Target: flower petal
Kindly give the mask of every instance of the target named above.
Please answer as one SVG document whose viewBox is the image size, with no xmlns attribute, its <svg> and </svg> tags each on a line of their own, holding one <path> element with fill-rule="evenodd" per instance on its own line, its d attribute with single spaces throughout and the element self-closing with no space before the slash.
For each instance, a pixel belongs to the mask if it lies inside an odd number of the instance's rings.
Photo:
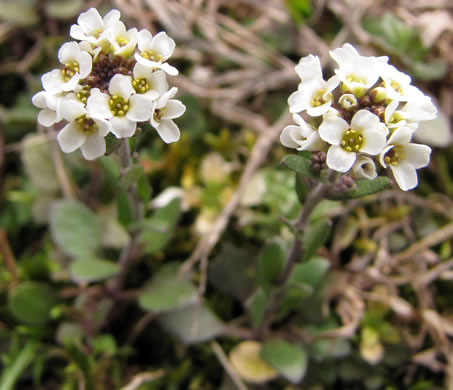
<svg viewBox="0 0 453 390">
<path fill-rule="evenodd" d="M 365 130 L 361 133 L 363 137 L 363 143 L 360 149 L 361 152 L 367 153 L 371 155 L 377 155 L 382 152 L 385 146 L 386 142 L 386 136 L 384 132 L 372 128 Z"/>
<path fill-rule="evenodd" d="M 151 44 L 150 49 L 156 52 L 162 56 L 162 61 L 166 60 L 172 55 L 176 45 L 174 40 L 167 35 L 163 30 L 153 37 Z"/>
<path fill-rule="evenodd" d="M 351 122 L 351 128 L 355 130 L 364 130 L 377 125 L 380 121 L 379 117 L 378 117 L 367 110 L 362 109 L 362 110 L 357 111 L 354 115 Z"/>
<path fill-rule="evenodd" d="M 91 8 L 85 12 L 81 13 L 77 20 L 78 24 L 85 33 L 86 34 L 90 35 L 99 29 L 103 30 L 103 22 L 98 12 L 95 8 Z"/>
<path fill-rule="evenodd" d="M 409 127 L 403 126 L 405 127 L 400 127 L 395 130 L 390 137 L 387 142 L 387 144 L 399 144 L 401 145 L 408 144 L 412 138 L 413 132 Z"/>
<path fill-rule="evenodd" d="M 59 132 L 57 136 L 57 140 L 63 152 L 70 153 L 74 151 L 83 145 L 87 137 L 80 131 L 79 131 L 74 122 L 70 122 Z"/>
<path fill-rule="evenodd" d="M 342 139 L 345 132 L 349 127 L 348 123 L 343 119 L 339 117 L 336 113 L 332 112 L 327 112 L 323 117 L 323 121 L 319 127 L 318 131 L 320 138 L 329 143 L 333 145 L 339 145 Z"/>
<path fill-rule="evenodd" d="M 164 115 L 162 116 L 162 120 L 170 119 L 174 119 L 179 117 L 183 115 L 186 110 L 186 106 L 178 100 L 172 99 L 167 103 Z"/>
<path fill-rule="evenodd" d="M 47 92 L 55 93 L 60 92 L 62 91 L 62 87 L 64 83 L 64 81 L 62 77 L 62 74 L 60 69 L 55 69 L 51 71 L 46 73 L 41 77 L 41 81 L 44 89 Z"/>
<path fill-rule="evenodd" d="M 300 145 L 296 142 L 295 141 L 296 137 L 295 136 L 299 131 L 299 126 L 291 125 L 289 125 L 284 128 L 280 136 L 280 141 L 285 147 L 292 148 L 298 148 Z"/>
<path fill-rule="evenodd" d="M 106 145 L 104 137 L 100 136 L 96 134 L 94 134 L 87 137 L 85 143 L 81 147 L 82 154 L 86 160 L 93 160 L 105 154 L 106 150 Z"/>
<path fill-rule="evenodd" d="M 91 73 L 92 67 L 92 58 L 90 54 L 86 52 L 82 51 L 81 51 L 77 57 L 77 61 L 79 64 L 80 73 L 79 71 L 80 76 L 82 79 L 86 77 Z"/>
<path fill-rule="evenodd" d="M 47 93 L 43 91 L 41 91 L 32 96 L 32 104 L 39 108 L 44 109 L 48 107 L 47 100 Z"/>
<path fill-rule="evenodd" d="M 109 120 L 111 127 L 111 132 L 118 138 L 127 138 L 132 136 L 135 132 L 137 123 L 134 121 L 129 120 L 126 116 L 121 117 L 113 117 Z"/>
<path fill-rule="evenodd" d="M 357 159 L 352 168 L 353 175 L 355 179 L 365 179 L 372 180 L 377 177 L 376 167 L 372 159 L 363 155 L 359 155 Z"/>
<path fill-rule="evenodd" d="M 150 75 L 149 81 L 151 85 L 151 89 L 157 92 L 159 96 L 163 95 L 168 89 L 169 87 L 166 78 L 165 72 L 161 71 L 162 70 L 157 70 Z"/>
<path fill-rule="evenodd" d="M 75 39 L 79 40 L 83 40 L 86 39 L 86 35 L 81 26 L 77 25 L 72 25 L 70 29 L 70 36 Z"/>
<path fill-rule="evenodd" d="M 137 33 L 137 44 L 140 51 L 146 51 L 150 50 L 151 46 L 152 39 L 153 37 L 150 31 L 143 29 Z"/>
<path fill-rule="evenodd" d="M 299 63 L 295 66 L 295 70 L 303 82 L 313 78 L 323 78 L 322 72 L 322 68 L 320 62 L 319 57 L 310 54 L 307 56 L 300 59 Z"/>
<path fill-rule="evenodd" d="M 332 145 L 329 149 L 327 153 L 327 157 L 326 162 L 328 167 L 339 172 L 346 172 L 350 170 L 356 159 L 356 153 L 350 152 L 345 151 L 341 146 L 336 145 Z"/>
<path fill-rule="evenodd" d="M 395 165 L 390 165 L 390 169 L 391 169 L 396 181 L 401 189 L 405 191 L 412 189 L 416 187 L 418 183 L 418 179 L 417 175 L 416 170 L 411 164 L 405 161 L 401 161 L 398 165 L 394 166 Z"/>
<path fill-rule="evenodd" d="M 415 144 L 407 144 L 404 149 L 405 160 L 416 168 L 416 169 L 424 167 L 428 165 L 430 161 L 431 148 L 427 145 Z"/>
<path fill-rule="evenodd" d="M 77 56 L 80 52 L 80 49 L 78 43 L 74 42 L 67 42 L 62 45 L 58 53 L 58 58 L 60 63 L 65 65 L 65 64 L 74 62 L 75 61 Z"/>
<path fill-rule="evenodd" d="M 296 113 L 300 112 L 304 110 L 308 107 L 308 105 L 305 92 L 299 90 L 294 92 L 290 95 L 288 99 L 289 111 L 292 113 Z"/>
<path fill-rule="evenodd" d="M 47 127 L 51 126 L 57 122 L 57 116 L 55 111 L 48 109 L 44 109 L 39 112 L 37 119 L 38 123 L 42 125 L 43 126 Z"/>
<path fill-rule="evenodd" d="M 159 98 L 156 103 L 156 108 L 159 109 L 165 107 L 170 99 L 172 99 L 176 94 L 178 90 L 178 88 L 176 87 L 172 87 L 172 88 Z"/>
<path fill-rule="evenodd" d="M 162 64 L 157 64 L 157 67 L 162 70 L 166 73 L 172 76 L 174 76 L 178 75 L 179 72 L 178 69 L 172 66 L 167 63 L 160 63 Z"/>
<path fill-rule="evenodd" d="M 171 120 L 164 120 L 160 122 L 160 124 L 156 129 L 159 135 L 165 143 L 170 143 L 178 141 L 180 137 L 180 132 L 178 126 Z"/>
<path fill-rule="evenodd" d="M 100 90 L 96 88 L 91 90 L 89 98 L 87 99 L 87 103 L 86 107 L 91 117 L 95 118 L 106 119 L 113 117 L 113 115 L 109 107 L 109 95 L 104 93 L 100 92 Z"/>
<path fill-rule="evenodd" d="M 115 74 L 110 81 L 109 86 L 109 91 L 110 95 L 115 96 L 113 95 L 119 96 L 128 101 L 130 97 L 135 91 L 132 86 L 131 77 L 120 74 Z"/>
<path fill-rule="evenodd" d="M 78 101 L 72 100 L 64 100 L 60 106 L 60 111 L 61 115 L 64 119 L 68 121 L 72 121 L 77 118 L 83 115 L 87 114 L 88 111 L 87 111 L 82 103 Z"/>
<path fill-rule="evenodd" d="M 130 97 L 129 102 L 130 107 L 126 115 L 128 119 L 133 120 L 131 121 L 141 122 L 149 120 L 151 116 L 153 103 L 151 98 L 145 95 L 135 94 Z"/>
<path fill-rule="evenodd" d="M 103 137 L 105 137 L 111 130 L 111 126 L 110 122 L 102 119 L 93 118 L 94 122 L 97 124 L 98 128 L 98 134 Z"/>
<path fill-rule="evenodd" d="M 110 25 L 119 21 L 121 16 L 120 11 L 115 9 L 113 9 L 106 14 L 105 15 L 102 20 L 104 25 L 104 28 L 108 28 Z"/>
</svg>

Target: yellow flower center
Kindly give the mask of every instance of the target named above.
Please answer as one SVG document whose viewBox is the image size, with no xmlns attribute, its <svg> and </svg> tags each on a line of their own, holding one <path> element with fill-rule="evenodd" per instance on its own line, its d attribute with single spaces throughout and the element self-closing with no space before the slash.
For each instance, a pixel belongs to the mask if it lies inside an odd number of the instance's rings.
<svg viewBox="0 0 453 390">
<path fill-rule="evenodd" d="M 155 109 L 153 116 L 153 117 L 155 121 L 160 122 L 164 114 L 165 109 L 163 108 L 159 109 Z"/>
<path fill-rule="evenodd" d="M 361 134 L 357 131 L 352 129 L 348 129 L 345 133 L 340 143 L 341 147 L 348 152 L 359 152 L 361 147 L 363 143 L 363 138 Z"/>
<path fill-rule="evenodd" d="M 86 135 L 89 135 L 95 133 L 99 130 L 99 128 L 95 121 L 86 115 L 84 115 L 76 119 L 76 125 L 79 131 L 80 131 Z"/>
<path fill-rule="evenodd" d="M 65 82 L 68 82 L 77 72 L 78 74 L 80 70 L 79 68 L 79 64 L 76 62 L 72 62 L 74 63 L 69 63 L 65 64 L 65 67 L 61 70 L 62 76 Z"/>
<path fill-rule="evenodd" d="M 146 59 L 157 62 L 161 62 L 162 60 L 162 55 L 159 54 L 154 51 L 146 51 L 141 53 L 141 56 L 145 58 Z"/>
<path fill-rule="evenodd" d="M 400 161 L 404 159 L 403 153 L 403 149 L 399 146 L 394 146 L 393 148 L 389 150 L 384 158 L 385 163 L 388 165 L 398 166 Z"/>
<path fill-rule="evenodd" d="M 150 86 L 146 79 L 135 79 L 132 81 L 132 85 L 135 90 L 138 94 L 143 94 L 147 92 L 150 88 Z"/>
<path fill-rule="evenodd" d="M 391 84 L 390 84 L 393 89 L 397 92 L 401 94 L 403 93 L 403 89 L 399 83 L 393 80 L 392 80 Z"/>
<path fill-rule="evenodd" d="M 113 95 L 109 100 L 109 106 L 111 111 L 114 116 L 124 116 L 127 112 L 129 109 L 129 102 L 123 99 L 122 97 Z"/>
<path fill-rule="evenodd" d="M 122 37 L 119 37 L 116 41 L 119 46 L 122 47 L 126 46 L 129 42 L 126 38 Z"/>
<path fill-rule="evenodd" d="M 346 77 L 346 81 L 349 83 L 355 82 L 363 84 L 366 84 L 367 82 L 366 80 L 359 77 L 355 75 L 351 74 Z"/>
<path fill-rule="evenodd" d="M 326 100 L 324 100 L 324 96 L 327 91 L 327 89 L 326 88 L 323 88 L 319 89 L 314 93 L 312 98 L 311 105 L 313 107 L 318 107 L 326 103 Z M 329 93 L 327 98 L 330 100 L 332 99 L 332 95 L 333 94 Z"/>
<path fill-rule="evenodd" d="M 82 89 L 78 92 L 76 94 L 77 98 L 83 103 L 86 103 L 88 96 L 89 98 L 91 88 L 87 85 L 86 85 L 82 87 Z"/>
</svg>

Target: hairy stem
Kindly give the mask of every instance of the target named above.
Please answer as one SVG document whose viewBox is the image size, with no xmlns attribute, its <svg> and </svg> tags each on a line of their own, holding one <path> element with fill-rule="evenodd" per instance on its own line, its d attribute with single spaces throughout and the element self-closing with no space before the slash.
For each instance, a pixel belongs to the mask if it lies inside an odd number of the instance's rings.
<svg viewBox="0 0 453 390">
<path fill-rule="evenodd" d="M 270 297 L 262 325 L 257 331 L 261 334 L 265 329 L 267 330 L 271 324 L 273 315 L 275 311 L 280 305 L 285 295 L 285 286 L 292 272 L 294 267 L 303 257 L 304 252 L 302 236 L 316 207 L 325 197 L 326 193 L 331 186 L 331 184 L 335 182 L 338 177 L 333 170 L 328 177 L 329 183 L 317 183 L 313 189 L 309 192 L 298 218 L 294 224 L 294 239 L 284 268 L 277 281 L 277 287 L 275 291 Z"/>
<path fill-rule="evenodd" d="M 116 277 L 112 280 L 111 289 L 116 294 L 121 288 L 124 283 L 130 265 L 135 257 L 135 254 L 138 248 L 138 232 L 135 227 L 131 234 L 131 238 L 128 244 L 123 249 L 119 258 L 120 271 Z M 137 193 L 136 185 L 134 183 L 128 190 L 128 199 L 130 208 L 132 212 L 134 222 L 137 222 L 143 219 L 144 215 L 144 206 Z M 124 175 L 132 167 L 133 163 L 128 139 L 123 139 L 120 147 L 118 153 L 121 169 L 121 175 Z"/>
</svg>

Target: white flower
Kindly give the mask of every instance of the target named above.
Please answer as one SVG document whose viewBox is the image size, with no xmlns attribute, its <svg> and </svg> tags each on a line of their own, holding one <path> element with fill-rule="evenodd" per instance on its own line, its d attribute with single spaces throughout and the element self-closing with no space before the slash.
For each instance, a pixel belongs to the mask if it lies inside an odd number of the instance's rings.
<svg viewBox="0 0 453 390">
<path fill-rule="evenodd" d="M 150 123 L 157 131 L 162 140 L 167 143 L 170 143 L 178 141 L 180 137 L 180 132 L 178 126 L 171 120 L 180 117 L 185 112 L 186 108 L 180 101 L 173 99 L 177 92 L 177 88 L 173 87 L 156 101 L 154 101 Z"/>
<path fill-rule="evenodd" d="M 332 145 L 328 149 L 326 162 L 329 168 L 341 172 L 347 172 L 352 166 L 356 160 L 357 153 L 366 153 L 372 155 L 376 155 L 382 152 L 386 141 L 386 136 L 389 130 L 380 121 L 378 117 L 366 110 L 359 110 L 354 114 L 350 125 L 343 119 L 334 112 L 329 112 L 323 116 L 323 121 L 318 130 L 320 138 Z"/>
<path fill-rule="evenodd" d="M 117 55 L 126 58 L 130 57 L 133 53 L 137 44 L 137 29 L 133 28 L 126 31 L 126 28 L 123 22 L 119 21 L 110 26 L 110 27 L 107 31 L 107 37 L 111 45 L 111 49 L 114 55 Z"/>
<path fill-rule="evenodd" d="M 56 94 L 45 91 L 41 91 L 36 94 L 32 97 L 32 102 L 36 107 L 41 108 L 41 111 L 39 112 L 37 120 L 43 126 L 48 127 L 62 120 L 62 117 L 59 109 L 61 100 L 64 96 L 64 92 L 56 93 Z"/>
<path fill-rule="evenodd" d="M 93 88 L 87 102 L 87 107 L 89 114 L 93 117 L 107 119 L 110 123 L 112 127 L 111 132 L 118 138 L 130 137 L 135 133 L 137 122 L 141 122 L 149 120 L 152 112 L 151 107 L 152 102 L 150 98 L 136 93 L 132 85 L 131 77 L 117 74 L 110 80 L 109 87 L 109 94 L 103 93 L 98 88 Z"/>
<path fill-rule="evenodd" d="M 137 94 L 142 94 L 154 100 L 165 93 L 169 89 L 165 74 L 162 70 L 153 71 L 148 67 L 139 63 L 134 66 L 133 72 L 133 76 L 132 85 Z"/>
<path fill-rule="evenodd" d="M 78 24 L 71 26 L 70 32 L 70 36 L 75 39 L 83 41 L 86 41 L 95 46 L 104 46 L 106 40 L 104 32 L 113 25 L 120 20 L 120 12 L 114 9 L 109 12 L 102 19 L 101 17 L 95 8 L 91 8 L 85 12 L 81 13 L 77 20 Z"/>
<path fill-rule="evenodd" d="M 80 148 L 85 159 L 90 160 L 96 159 L 104 154 L 106 150 L 106 146 L 104 137 L 108 134 L 111 128 L 109 123 L 103 119 L 91 117 L 82 103 L 76 100 L 68 99 L 63 102 L 61 108 L 63 117 L 70 122 L 57 134 L 57 140 L 63 152 L 68 153 L 72 152 Z"/>
<path fill-rule="evenodd" d="M 59 62 L 64 65 L 64 70 L 56 69 L 45 74 L 41 78 L 43 86 L 46 91 L 57 93 L 63 91 L 73 91 L 81 79 L 83 79 L 90 74 L 92 67 L 92 58 L 90 54 L 85 51 L 81 50 L 79 44 L 75 42 L 69 42 L 64 44 L 63 44 L 58 53 Z"/>
<path fill-rule="evenodd" d="M 388 98 L 392 100 L 401 101 L 408 101 L 411 97 L 414 92 L 414 88 L 411 84 L 411 77 L 408 75 L 398 70 L 393 66 L 387 63 L 379 63 L 375 65 L 379 74 L 383 81 L 386 93 Z"/>
<path fill-rule="evenodd" d="M 379 74 L 376 68 L 377 64 L 388 62 L 388 57 L 371 57 L 361 56 L 353 46 L 347 43 L 340 48 L 330 51 L 331 57 L 338 63 L 339 67 L 335 72 L 341 80 L 343 92 L 349 92 L 359 97 L 363 96 L 369 88 L 370 88 L 376 83 L 379 78 Z"/>
<path fill-rule="evenodd" d="M 333 97 L 332 91 L 337 87 L 340 82 L 338 76 L 332 76 L 327 82 L 322 79 L 317 77 L 301 83 L 299 85 L 298 91 L 291 94 L 288 100 L 289 108 L 291 113 L 295 113 L 303 111 L 306 111 L 309 116 L 320 116 L 326 113 L 332 105 Z"/>
<path fill-rule="evenodd" d="M 319 57 L 311 55 L 301 58 L 299 62 L 295 67 L 295 70 L 303 82 L 307 81 L 314 78 L 322 79 L 323 77 L 322 72 L 322 68 L 320 62 Z"/>
<path fill-rule="evenodd" d="M 413 87 L 410 100 L 408 100 L 401 110 L 406 113 L 410 114 L 410 121 L 416 122 L 421 121 L 430 120 L 434 119 L 437 115 L 437 109 L 430 97 L 426 95 L 416 87 Z"/>
<path fill-rule="evenodd" d="M 300 115 L 294 114 L 293 118 L 297 125 L 290 125 L 284 128 L 281 134 L 280 139 L 281 143 L 286 147 L 293 148 L 298 150 L 319 151 L 325 148 L 326 144 L 323 140 L 321 140 L 315 127 L 305 122 L 303 118 Z"/>
<path fill-rule="evenodd" d="M 370 157 L 363 155 L 359 155 L 351 169 L 352 171 L 352 176 L 356 179 L 367 179 L 372 180 L 377 177 L 376 168 L 374 161 Z"/>
<path fill-rule="evenodd" d="M 338 100 L 338 102 L 342 107 L 343 108 L 348 111 L 353 109 L 357 106 L 358 102 L 356 97 L 352 94 L 342 94 Z"/>
<path fill-rule="evenodd" d="M 151 33 L 147 30 L 141 30 L 137 35 L 137 42 L 140 53 L 135 53 L 135 58 L 137 62 L 153 69 L 157 68 L 161 69 L 170 75 L 174 76 L 178 74 L 178 70 L 172 66 L 165 62 L 173 53 L 175 46 L 175 41 L 164 32 L 160 32 L 153 37 Z"/>
<path fill-rule="evenodd" d="M 424 167 L 428 165 L 430 161 L 430 156 L 431 150 L 428 146 L 424 145 L 410 143 L 413 132 L 410 128 L 405 127 L 401 127 L 396 129 L 390 137 L 384 149 L 379 157 L 379 161 L 384 168 L 388 167 L 391 169 L 396 181 L 401 189 L 405 191 L 409 190 L 417 186 L 418 180 L 416 169 Z"/>
<path fill-rule="evenodd" d="M 389 129 L 393 129 L 404 126 L 410 127 L 414 132 L 419 124 L 413 123 L 409 124 L 408 121 L 411 116 L 411 114 L 397 109 L 400 105 L 399 101 L 394 100 L 386 107 L 384 113 L 384 117 L 385 123 Z"/>
</svg>

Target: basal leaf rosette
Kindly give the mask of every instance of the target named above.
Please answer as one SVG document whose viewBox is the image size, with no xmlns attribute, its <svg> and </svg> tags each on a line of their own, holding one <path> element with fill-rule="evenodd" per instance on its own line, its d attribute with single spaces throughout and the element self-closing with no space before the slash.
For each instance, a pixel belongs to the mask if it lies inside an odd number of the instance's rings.
<svg viewBox="0 0 453 390">
<path fill-rule="evenodd" d="M 176 44 L 164 31 L 153 36 L 148 30 L 127 29 L 118 10 L 111 10 L 102 18 L 94 7 L 81 14 L 70 30 L 71 37 L 78 41 L 64 43 L 57 53 L 61 66 L 44 74 L 41 79 L 43 90 L 33 96 L 32 103 L 41 110 L 38 116 L 38 124 L 47 127 L 55 125 L 61 129 L 57 139 L 63 151 L 68 153 L 80 148 L 84 157 L 90 160 L 105 154 L 105 137 L 110 134 L 117 138 L 128 138 L 134 136 L 139 125 L 150 123 L 166 143 L 174 142 L 179 139 L 179 128 L 173 120 L 181 115 L 185 110 L 184 104 L 175 99 L 177 88 L 170 88 L 166 75 L 178 75 L 178 70 L 167 62 L 173 53 Z M 75 112 L 81 115 L 74 118 Z"/>
<path fill-rule="evenodd" d="M 312 152 L 311 162 L 316 170 L 335 171 L 339 173 L 337 184 L 346 191 L 352 191 L 355 185 L 355 181 L 372 180 L 385 173 L 387 168 L 400 188 L 405 191 L 415 188 L 418 183 L 416 170 L 429 164 L 431 150 L 428 146 L 411 143 L 412 137 L 417 130 L 420 122 L 435 119 L 437 110 L 431 99 L 412 83 L 411 77 L 388 63 L 388 57 L 362 56 L 352 44 L 346 43 L 341 47 L 330 51 L 330 55 L 337 65 L 333 75 L 325 80 L 318 56 L 311 55 L 301 58 L 295 69 L 301 80 L 297 90 L 288 99 L 289 109 L 296 124 L 284 127 L 280 139 L 285 147 Z M 328 172 L 320 175 L 320 179 L 328 176 Z"/>
</svg>

